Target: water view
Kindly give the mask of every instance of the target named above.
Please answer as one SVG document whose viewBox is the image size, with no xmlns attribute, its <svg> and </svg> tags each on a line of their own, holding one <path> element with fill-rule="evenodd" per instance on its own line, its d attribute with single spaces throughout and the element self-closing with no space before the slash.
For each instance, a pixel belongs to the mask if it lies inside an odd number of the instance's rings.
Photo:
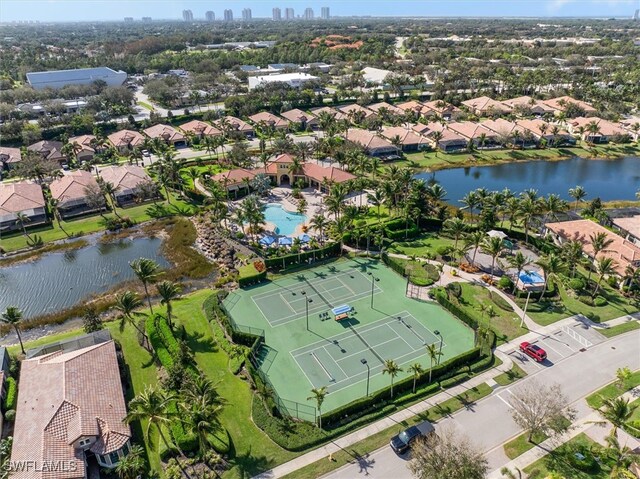
<svg viewBox="0 0 640 479">
<path fill-rule="evenodd" d="M 640 157 L 628 157 L 612 160 L 595 160 L 576 157 L 565 161 L 533 161 L 512 163 L 490 166 L 446 169 L 430 173 L 423 173 L 416 176 L 428 180 L 434 178 L 446 189 L 448 202 L 455 204 L 469 191 L 482 187 L 488 190 L 500 190 L 508 188 L 517 193 L 530 188 L 536 189 L 540 195 L 555 193 L 570 201 L 567 190 L 578 185 L 584 186 L 588 194 L 587 200 L 599 197 L 604 201 L 617 200 L 634 200 L 636 191 L 640 188 Z"/>
<path fill-rule="evenodd" d="M 104 292 L 116 284 L 134 278 L 134 274 L 129 266 L 129 262 L 141 257 L 153 259 L 163 267 L 168 267 L 170 263 L 160 254 L 161 238 L 130 238 L 108 243 L 98 243 L 75 250 L 47 254 L 33 261 L 3 268 L 0 261 L 0 311 L 4 311 L 7 306 L 17 306 L 22 309 L 26 318 L 57 311 L 72 306 L 92 294 Z"/>
</svg>

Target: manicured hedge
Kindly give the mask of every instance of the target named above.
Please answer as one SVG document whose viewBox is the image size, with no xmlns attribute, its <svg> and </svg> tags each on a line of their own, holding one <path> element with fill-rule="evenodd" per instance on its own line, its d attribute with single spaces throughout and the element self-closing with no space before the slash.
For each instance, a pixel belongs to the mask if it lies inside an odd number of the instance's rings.
<svg viewBox="0 0 640 479">
<path fill-rule="evenodd" d="M 285 269 L 289 266 L 303 263 L 307 263 L 309 259 L 316 261 L 329 257 L 340 255 L 340 243 L 331 243 L 331 244 L 315 250 L 304 251 L 304 252 L 277 257 L 274 257 L 265 259 L 265 264 L 268 269 Z"/>
<path fill-rule="evenodd" d="M 440 291 L 436 291 L 434 295 L 435 299 L 441 306 L 470 327 L 475 330 L 477 330 L 479 326 L 477 319 L 469 314 L 464 310 L 454 303 L 449 300 L 444 292 Z"/>
<path fill-rule="evenodd" d="M 17 402 L 17 384 L 16 380 L 12 377 L 8 377 L 5 382 L 5 386 L 6 390 L 3 407 L 3 411 L 11 410 L 16 408 Z"/>
<path fill-rule="evenodd" d="M 247 276 L 240 277 L 238 280 L 238 284 L 241 288 L 244 287 L 260 283 L 266 279 L 267 275 L 267 271 L 258 272 L 257 269 L 254 274 Z"/>
<path fill-rule="evenodd" d="M 165 369 L 171 368 L 174 364 L 174 358 L 179 350 L 179 346 L 165 318 L 159 315 L 148 316 L 146 323 L 146 331 L 150 342 L 155 352 L 158 359 Z"/>
</svg>

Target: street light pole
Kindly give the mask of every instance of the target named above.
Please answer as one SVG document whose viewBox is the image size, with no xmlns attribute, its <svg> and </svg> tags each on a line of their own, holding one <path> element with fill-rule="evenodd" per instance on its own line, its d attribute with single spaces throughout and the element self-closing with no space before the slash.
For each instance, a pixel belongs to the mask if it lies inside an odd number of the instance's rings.
<svg viewBox="0 0 640 479">
<path fill-rule="evenodd" d="M 438 336 L 440 341 L 439 345 L 438 358 L 437 365 L 441 364 L 440 363 L 441 357 L 441 352 L 443 343 L 443 339 L 442 335 L 439 330 L 435 330 L 434 333 L 435 334 Z"/>
<path fill-rule="evenodd" d="M 301 294 L 304 296 L 305 300 L 306 323 L 306 329 L 309 330 L 309 303 L 311 303 L 314 301 L 310 298 L 306 298 L 306 291 L 302 291 Z"/>
<path fill-rule="evenodd" d="M 380 280 L 376 277 L 370 272 L 366 273 L 371 277 L 371 295 L 370 306 L 373 310 L 374 294 L 375 282 Z"/>
<path fill-rule="evenodd" d="M 522 328 L 525 320 L 526 313 L 528 306 L 531 293 L 531 290 L 529 290 L 528 293 L 524 308 L 521 320 L 520 327 L 521 328 Z"/>
<path fill-rule="evenodd" d="M 367 367 L 367 374 L 366 393 L 366 397 L 370 396 L 369 395 L 369 391 L 370 373 L 370 368 L 366 359 L 362 358 L 361 361 L 361 363 Z"/>
</svg>

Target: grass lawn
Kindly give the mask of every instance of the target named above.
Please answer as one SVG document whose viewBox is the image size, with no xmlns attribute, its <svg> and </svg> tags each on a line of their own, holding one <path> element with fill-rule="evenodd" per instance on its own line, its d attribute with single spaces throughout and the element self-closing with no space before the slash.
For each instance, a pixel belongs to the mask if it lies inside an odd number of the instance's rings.
<svg viewBox="0 0 640 479">
<path fill-rule="evenodd" d="M 195 164 L 190 165 L 181 169 L 180 174 L 188 190 L 189 189 L 194 189 L 194 179 L 190 176 L 189 171 L 195 169 L 198 173 L 199 177 L 202 177 L 203 174 L 207 174 L 214 175 L 225 170 L 220 165 L 216 164 L 203 165 L 199 166 Z M 208 160 L 208 156 L 206 159 Z"/>
<path fill-rule="evenodd" d="M 602 406 L 603 399 L 609 399 L 617 397 L 639 385 L 640 385 L 640 370 L 634 372 L 624 384 L 619 387 L 616 383 L 612 383 L 598 390 L 585 398 L 587 402 L 592 408 L 596 409 Z"/>
<path fill-rule="evenodd" d="M 426 411 L 396 425 L 378 432 L 351 446 L 333 454 L 333 463 L 325 458 L 308 465 L 283 477 L 283 479 L 305 479 L 315 477 L 319 477 L 343 466 L 368 457 L 370 453 L 388 444 L 391 437 L 407 427 L 420 423 L 425 420 L 436 421 L 465 407 L 469 408 L 480 399 L 491 394 L 492 390 L 487 384 L 483 383 L 477 387 L 470 389 L 435 406 Z"/>
<path fill-rule="evenodd" d="M 428 255 L 436 256 L 439 248 L 449 246 L 453 246 L 455 242 L 451 239 L 443 236 L 437 233 L 429 232 L 430 233 L 425 233 L 415 238 L 405 242 L 395 242 L 389 247 L 388 251 L 392 253 L 404 254 L 409 256 L 414 255 L 420 257 L 424 257 Z"/>
<path fill-rule="evenodd" d="M 532 438 L 532 442 L 528 442 L 528 431 L 507 442 L 503 446 L 505 453 L 509 459 L 514 459 L 547 439 L 547 436 L 543 434 L 535 434 Z"/>
<path fill-rule="evenodd" d="M 597 331 L 606 337 L 610 338 L 633 330 L 640 329 L 640 322 L 636 321 L 632 321 L 624 323 L 605 329 L 601 329 Z"/>
<path fill-rule="evenodd" d="M 150 104 L 146 102 L 142 101 L 137 101 L 137 104 L 142 107 L 146 109 L 151 111 L 154 110 L 153 106 Z"/>
<path fill-rule="evenodd" d="M 92 215 L 62 222 L 62 229 L 55 221 L 46 226 L 32 228 L 28 231 L 31 236 L 38 234 L 45 244 L 51 242 L 65 239 L 69 236 L 81 236 L 92 233 L 104 231 L 103 218 L 99 215 Z M 126 208 L 118 208 L 117 213 L 123 217 L 128 217 L 138 223 L 161 217 L 179 214 L 190 215 L 195 212 L 195 207 L 191 204 L 179 199 L 173 194 L 171 204 L 167 202 L 149 203 Z M 4 236 L 0 244 L 8 252 L 13 251 L 27 247 L 26 237 L 20 233 Z M 109 213 L 103 215 L 108 218 L 115 218 L 115 214 Z"/>
<path fill-rule="evenodd" d="M 527 374 L 524 370 L 514 363 L 512 367 L 509 371 L 502 373 L 494 378 L 497 384 L 501 386 L 506 386 L 520 379 L 524 378 Z"/>
</svg>

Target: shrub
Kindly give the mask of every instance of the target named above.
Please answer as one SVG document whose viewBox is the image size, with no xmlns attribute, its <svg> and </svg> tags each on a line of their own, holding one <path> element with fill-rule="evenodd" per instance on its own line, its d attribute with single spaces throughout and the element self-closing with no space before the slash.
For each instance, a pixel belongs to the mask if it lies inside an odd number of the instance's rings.
<svg viewBox="0 0 640 479">
<path fill-rule="evenodd" d="M 506 276 L 502 276 L 498 282 L 498 287 L 503 290 L 511 290 L 513 287 L 513 283 L 511 279 L 507 276 L 505 275 Z"/>
<path fill-rule="evenodd" d="M 253 264 L 254 268 L 260 273 L 266 270 L 266 267 L 263 261 L 259 260 L 257 260 L 253 262 Z"/>
<path fill-rule="evenodd" d="M 148 318 L 146 322 L 146 329 L 149 340 L 155 352 L 158 359 L 165 369 L 170 370 L 174 367 L 174 358 L 179 352 L 179 346 L 166 320 L 163 316 L 156 314 Z"/>
<path fill-rule="evenodd" d="M 594 300 L 593 302 L 595 307 L 602 307 L 608 304 L 608 300 L 602 296 L 598 295 Z"/>
<path fill-rule="evenodd" d="M 15 421 L 16 413 L 15 409 L 10 409 L 5 412 L 4 417 L 7 422 L 13 422 Z"/>
<path fill-rule="evenodd" d="M 578 293 L 585 289 L 585 281 L 579 278 L 571 278 L 568 283 L 568 287 L 572 290 Z"/>
<path fill-rule="evenodd" d="M 462 296 L 462 291 L 460 283 L 455 282 L 453 283 L 449 283 L 445 288 L 448 294 L 449 294 L 455 298 L 458 299 Z"/>
<path fill-rule="evenodd" d="M 579 295 L 578 298 L 579 301 L 589 306 L 594 306 L 594 301 L 592 297 L 588 295 Z"/>
<path fill-rule="evenodd" d="M 439 246 L 436 250 L 437 255 L 441 257 L 447 256 L 450 252 L 451 251 L 451 247 L 447 245 L 441 245 L 443 246 Z"/>
<path fill-rule="evenodd" d="M 17 383 L 14 377 L 8 377 L 6 380 L 6 393 L 4 401 L 3 407 L 4 411 L 15 410 L 17 403 Z"/>
<path fill-rule="evenodd" d="M 468 373 L 463 373 L 442 381 L 441 382 L 440 384 L 442 388 L 448 388 L 459 384 L 469 379 L 470 377 Z"/>
</svg>

